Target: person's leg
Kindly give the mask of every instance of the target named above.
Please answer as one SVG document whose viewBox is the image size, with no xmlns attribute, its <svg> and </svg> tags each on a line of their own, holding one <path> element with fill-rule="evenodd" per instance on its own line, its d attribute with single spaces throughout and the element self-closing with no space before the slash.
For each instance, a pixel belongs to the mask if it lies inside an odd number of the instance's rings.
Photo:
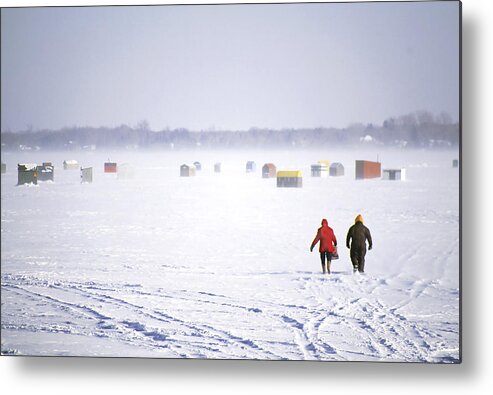
<svg viewBox="0 0 493 395">
<path fill-rule="evenodd" d="M 361 257 L 360 255 L 359 265 L 358 269 L 360 273 L 362 273 L 364 272 L 365 260 L 365 252 L 362 252 Z"/>
<path fill-rule="evenodd" d="M 330 269 L 331 263 L 332 253 L 330 252 L 325 253 L 327 254 L 327 273 L 329 274 L 331 273 Z"/>
<path fill-rule="evenodd" d="M 353 266 L 353 273 L 357 271 L 358 271 L 358 257 L 356 251 L 351 251 L 350 254 L 351 261 Z"/>
<path fill-rule="evenodd" d="M 321 251 L 320 256 L 322 268 L 322 270 L 324 274 L 326 273 L 325 262 L 325 254 L 326 253 L 322 252 Z"/>
</svg>

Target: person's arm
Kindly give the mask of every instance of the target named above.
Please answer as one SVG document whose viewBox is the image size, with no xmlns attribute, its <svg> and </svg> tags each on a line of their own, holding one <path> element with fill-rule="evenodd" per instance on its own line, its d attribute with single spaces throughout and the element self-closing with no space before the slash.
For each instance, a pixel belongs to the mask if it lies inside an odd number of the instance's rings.
<svg viewBox="0 0 493 395">
<path fill-rule="evenodd" d="M 320 230 L 318 230 L 316 235 L 311 245 L 310 250 L 311 251 L 312 251 L 314 247 L 320 239 Z"/>
<path fill-rule="evenodd" d="M 371 234 L 368 228 L 366 228 L 366 237 L 368 241 L 369 245 L 369 250 L 373 249 L 372 248 L 372 239 Z"/>
<path fill-rule="evenodd" d="M 333 239 L 332 237 L 332 239 L 333 245 L 337 247 L 337 240 L 334 232 L 332 232 Z"/>
<path fill-rule="evenodd" d="M 350 241 L 352 237 L 352 232 L 353 228 L 352 225 L 348 231 L 346 239 L 346 246 L 349 250 L 350 246 Z"/>
</svg>

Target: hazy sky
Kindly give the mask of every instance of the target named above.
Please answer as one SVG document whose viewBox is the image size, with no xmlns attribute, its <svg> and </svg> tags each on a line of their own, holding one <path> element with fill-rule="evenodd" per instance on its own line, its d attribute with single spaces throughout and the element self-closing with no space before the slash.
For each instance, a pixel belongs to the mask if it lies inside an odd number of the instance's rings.
<svg viewBox="0 0 493 395">
<path fill-rule="evenodd" d="M 134 126 L 143 120 L 147 120 L 152 130 L 183 127 L 193 130 L 232 129 L 335 126 L 344 127 L 353 122 L 371 122 L 379 124 L 386 118 L 418 110 L 445 111 L 458 121 L 459 105 L 459 2 L 402 3 L 290 4 L 112 7 L 38 8 L 1 9 L 1 131 L 50 128 L 57 129 L 67 126 L 115 126 L 123 124 Z"/>
</svg>

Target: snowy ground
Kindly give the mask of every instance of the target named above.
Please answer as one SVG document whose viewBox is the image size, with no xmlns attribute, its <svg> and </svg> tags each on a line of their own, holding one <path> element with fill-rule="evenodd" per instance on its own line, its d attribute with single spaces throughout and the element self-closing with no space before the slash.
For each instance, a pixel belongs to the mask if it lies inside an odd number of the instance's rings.
<svg viewBox="0 0 493 395">
<path fill-rule="evenodd" d="M 219 151 L 132 152 L 2 153 L 2 162 L 7 162 L 7 173 L 1 177 L 1 349 L 3 354 L 161 357 L 166 358 L 286 359 L 297 360 L 458 362 L 459 351 L 459 172 L 451 166 L 457 151 L 379 151 L 382 167 L 406 167 L 408 181 L 354 180 L 354 159 L 376 160 L 376 152 L 318 152 L 302 151 L 243 152 Z M 367 253 L 366 275 L 352 275 L 348 251 L 344 246 L 346 231 L 360 212 L 374 239 L 374 249 Z M 327 218 L 339 241 L 340 259 L 332 263 L 333 274 L 322 276 L 318 253 L 308 249 L 322 218 Z M 55 166 L 55 182 L 40 183 L 36 186 L 17 186 L 16 163 L 52 161 Z M 276 188 L 276 179 L 261 179 L 261 165 L 272 161 L 281 169 L 302 169 L 303 189 Z M 346 172 L 345 177 L 324 179 L 310 178 L 310 165 L 321 159 L 343 162 Z M 118 180 L 115 174 L 103 174 L 103 161 L 131 162 L 136 176 L 129 180 Z M 94 183 L 80 184 L 78 171 L 63 171 L 62 161 L 75 158 L 84 166 L 94 166 Z M 199 160 L 204 169 L 192 178 L 179 178 L 179 165 Z M 257 162 L 257 171 L 251 175 L 244 172 L 247 159 Z M 214 174 L 213 163 L 222 162 L 222 173 Z"/>
</svg>

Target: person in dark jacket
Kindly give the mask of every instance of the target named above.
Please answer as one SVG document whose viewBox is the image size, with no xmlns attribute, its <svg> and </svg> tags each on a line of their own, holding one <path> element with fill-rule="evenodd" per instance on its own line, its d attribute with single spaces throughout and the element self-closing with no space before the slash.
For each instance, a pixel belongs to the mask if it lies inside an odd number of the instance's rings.
<svg viewBox="0 0 493 395">
<path fill-rule="evenodd" d="M 368 249 L 372 250 L 372 238 L 369 230 L 363 223 L 363 218 L 360 213 L 355 219 L 355 224 L 349 228 L 346 239 L 346 246 L 350 251 L 350 256 L 353 267 L 353 272 L 357 271 L 361 273 L 365 272 L 364 271 L 366 250 L 366 241 L 368 241 Z"/>
<path fill-rule="evenodd" d="M 322 268 L 324 275 L 326 272 L 330 275 L 330 267 L 332 255 L 337 245 L 337 240 L 333 231 L 328 225 L 328 221 L 324 218 L 321 223 L 322 226 L 317 230 L 317 233 L 311 245 L 310 250 L 312 252 L 315 245 L 320 241 L 319 249 Z M 326 259 L 327 261 L 327 272 L 326 269 Z"/>
</svg>

